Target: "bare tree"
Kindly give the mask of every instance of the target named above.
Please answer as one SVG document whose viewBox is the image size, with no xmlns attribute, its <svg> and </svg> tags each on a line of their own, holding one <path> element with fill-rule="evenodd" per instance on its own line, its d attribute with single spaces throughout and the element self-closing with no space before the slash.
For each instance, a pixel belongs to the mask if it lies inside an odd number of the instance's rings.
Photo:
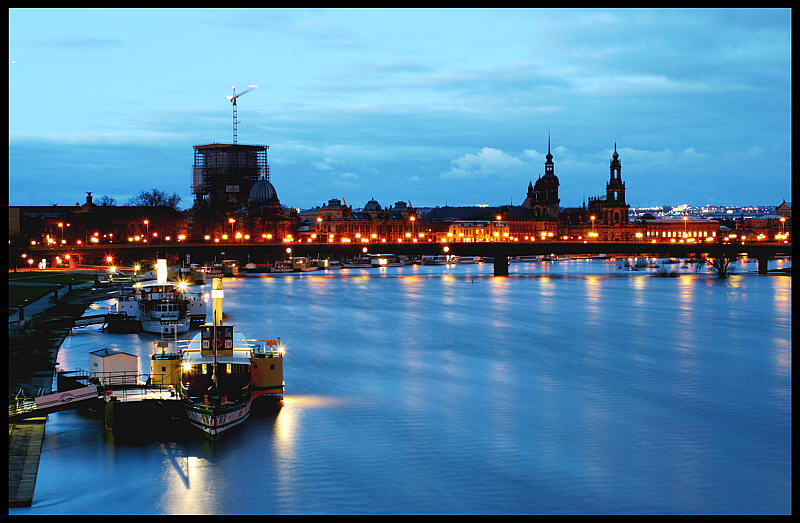
<svg viewBox="0 0 800 523">
<path fill-rule="evenodd" d="M 97 205 L 104 206 L 114 206 L 116 205 L 116 201 L 113 197 L 106 195 L 102 196 L 96 200 L 95 204 Z"/>
<path fill-rule="evenodd" d="M 730 263 L 737 260 L 740 256 L 738 254 L 725 252 L 718 253 L 718 254 L 704 258 L 706 264 L 696 263 L 696 271 L 702 266 L 710 266 L 716 271 L 718 278 L 723 279 L 727 278 L 732 271 L 729 268 Z"/>
<path fill-rule="evenodd" d="M 128 205 L 139 206 L 146 206 L 150 207 L 163 206 L 171 207 L 177 210 L 181 198 L 176 192 L 170 195 L 154 187 L 151 191 L 144 191 L 133 197 L 128 201 Z"/>
</svg>

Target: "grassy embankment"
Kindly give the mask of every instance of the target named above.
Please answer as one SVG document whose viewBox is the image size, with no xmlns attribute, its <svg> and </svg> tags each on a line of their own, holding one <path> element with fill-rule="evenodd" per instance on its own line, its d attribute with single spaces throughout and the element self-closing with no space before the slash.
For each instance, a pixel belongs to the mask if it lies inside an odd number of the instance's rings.
<svg viewBox="0 0 800 523">
<path fill-rule="evenodd" d="M 75 318 L 80 317 L 88 306 L 89 289 L 75 290 L 58 304 L 54 303 L 45 311 L 32 317 L 25 315 L 27 322 L 21 330 L 9 333 L 9 399 L 11 400 L 21 386 L 29 396 L 35 394 L 40 389 L 49 390 L 58 351 Z M 68 284 L 71 277 L 73 285 L 94 280 L 94 273 L 36 272 L 38 273 L 9 273 L 9 307 L 31 302 L 50 293 L 60 285 Z M 14 285 L 15 282 L 39 283 L 48 285 Z"/>
<path fill-rule="evenodd" d="M 95 280 L 95 276 L 93 272 L 34 271 L 25 271 L 23 272 L 9 272 L 9 296 L 8 300 L 9 316 L 17 311 L 19 306 L 23 306 L 50 294 L 61 285 L 67 285 L 71 282 L 75 285 Z"/>
</svg>

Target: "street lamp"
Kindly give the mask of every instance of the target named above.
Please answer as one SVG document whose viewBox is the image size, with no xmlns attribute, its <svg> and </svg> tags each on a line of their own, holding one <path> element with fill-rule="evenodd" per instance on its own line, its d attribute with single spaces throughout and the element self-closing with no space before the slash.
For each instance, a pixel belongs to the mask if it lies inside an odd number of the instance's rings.
<svg viewBox="0 0 800 523">
<path fill-rule="evenodd" d="M 64 225 L 63 222 L 58 222 L 58 224 L 57 224 L 61 232 L 61 238 L 63 244 L 64 236 L 64 228 L 63 230 Z"/>
<path fill-rule="evenodd" d="M 234 234 L 234 225 L 232 225 L 236 222 L 235 218 L 230 217 L 229 220 L 228 220 L 231 225 L 231 235 L 233 238 Z"/>
<path fill-rule="evenodd" d="M 143 222 L 146 227 L 146 237 L 149 237 L 149 220 L 147 219 L 146 218 Z"/>
<path fill-rule="evenodd" d="M 687 236 L 687 228 L 686 230 L 687 224 L 688 216 L 684 215 L 683 217 L 684 225 L 684 238 L 688 237 Z"/>
<path fill-rule="evenodd" d="M 786 218 L 785 217 L 781 217 L 779 220 L 781 223 L 781 235 L 785 234 L 784 233 L 784 230 Z"/>
</svg>

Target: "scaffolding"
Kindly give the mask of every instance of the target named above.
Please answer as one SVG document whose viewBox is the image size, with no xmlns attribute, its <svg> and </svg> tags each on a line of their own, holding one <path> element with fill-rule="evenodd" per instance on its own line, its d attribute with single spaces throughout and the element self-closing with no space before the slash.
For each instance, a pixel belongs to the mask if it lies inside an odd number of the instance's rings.
<svg viewBox="0 0 800 523">
<path fill-rule="evenodd" d="M 264 178 L 269 182 L 269 169 L 267 161 L 268 145 L 218 144 L 194 145 L 194 157 L 192 187 L 192 192 L 197 200 L 208 197 L 213 200 L 220 199 L 226 201 L 236 200 L 240 202 L 246 202 L 252 187 L 259 178 Z"/>
</svg>

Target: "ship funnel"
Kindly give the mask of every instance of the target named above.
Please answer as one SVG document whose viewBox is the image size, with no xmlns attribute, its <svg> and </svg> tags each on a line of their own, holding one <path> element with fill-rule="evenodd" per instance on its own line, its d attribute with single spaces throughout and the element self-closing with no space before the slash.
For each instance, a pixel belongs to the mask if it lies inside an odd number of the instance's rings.
<svg viewBox="0 0 800 523">
<path fill-rule="evenodd" d="M 222 278 L 213 278 L 212 283 L 212 289 L 211 293 L 213 310 L 213 325 L 222 325 L 223 323 L 222 319 L 223 313 L 223 301 Z"/>
<path fill-rule="evenodd" d="M 167 281 L 168 272 L 166 259 L 157 259 L 156 264 L 156 277 L 158 285 L 164 285 Z"/>
</svg>

